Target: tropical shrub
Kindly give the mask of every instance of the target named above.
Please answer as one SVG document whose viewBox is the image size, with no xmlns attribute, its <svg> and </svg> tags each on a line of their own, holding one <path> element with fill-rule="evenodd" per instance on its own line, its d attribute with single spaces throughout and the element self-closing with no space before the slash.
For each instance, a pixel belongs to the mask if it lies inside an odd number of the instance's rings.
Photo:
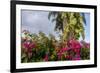
<svg viewBox="0 0 100 73">
<path fill-rule="evenodd" d="M 56 40 L 55 36 L 54 36 L 51 34 L 48 36 L 43 33 L 44 32 L 40 32 L 37 34 L 33 34 L 25 30 L 22 32 L 21 43 L 21 61 L 22 63 L 33 62 L 38 62 L 53 61 L 58 61 L 71 60 L 69 61 L 74 60 L 85 60 L 90 59 L 90 44 L 85 42 L 86 41 L 81 41 L 81 42 L 76 39 L 74 39 L 74 38 L 67 41 L 61 42 L 63 41 L 57 40 Z"/>
</svg>

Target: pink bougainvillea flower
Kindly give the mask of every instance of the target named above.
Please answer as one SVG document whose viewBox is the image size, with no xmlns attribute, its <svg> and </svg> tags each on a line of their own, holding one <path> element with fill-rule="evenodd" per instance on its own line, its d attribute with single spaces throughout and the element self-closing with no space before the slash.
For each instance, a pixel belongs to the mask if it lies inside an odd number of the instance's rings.
<svg viewBox="0 0 100 73">
<path fill-rule="evenodd" d="M 25 48 L 29 48 L 29 46 L 30 42 L 25 42 L 21 44 L 23 45 L 22 46 Z"/>
<path fill-rule="evenodd" d="M 62 54 L 68 50 L 68 48 L 64 48 L 60 49 L 58 53 L 57 52 L 58 58 L 59 59 L 61 59 Z"/>
<path fill-rule="evenodd" d="M 76 43 L 75 46 L 76 49 L 80 49 L 81 47 L 80 43 Z"/>
<path fill-rule="evenodd" d="M 59 53 L 62 53 L 68 50 L 67 48 L 64 48 L 60 49 Z"/>
<path fill-rule="evenodd" d="M 62 50 L 63 52 L 68 50 L 68 48 L 62 48 Z"/>
<path fill-rule="evenodd" d="M 33 42 L 29 44 L 29 47 L 30 49 L 35 48 L 35 44 Z"/>
<path fill-rule="evenodd" d="M 45 55 L 44 60 L 44 61 L 48 61 L 48 55 Z"/>
<path fill-rule="evenodd" d="M 74 51 L 76 54 L 80 54 L 80 49 L 74 49 Z"/>
<path fill-rule="evenodd" d="M 28 42 L 24 42 L 22 45 L 24 49 L 25 48 L 27 51 L 28 52 L 32 52 L 32 49 L 35 48 L 35 44 L 32 42 L 33 43 Z"/>
<path fill-rule="evenodd" d="M 79 41 L 78 41 L 74 39 L 70 40 L 69 39 L 68 46 L 72 51 L 73 49 L 73 53 L 74 52 L 79 55 L 80 55 L 80 50 L 82 47 Z"/>
<path fill-rule="evenodd" d="M 73 39 L 68 42 L 68 46 L 72 49 L 80 49 L 81 47 L 80 43 L 76 40 Z"/>
</svg>

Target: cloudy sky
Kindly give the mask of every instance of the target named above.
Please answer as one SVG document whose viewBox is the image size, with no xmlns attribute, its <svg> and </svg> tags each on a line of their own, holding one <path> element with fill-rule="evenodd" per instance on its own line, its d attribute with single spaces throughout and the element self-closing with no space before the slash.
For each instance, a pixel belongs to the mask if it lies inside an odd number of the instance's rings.
<svg viewBox="0 0 100 73">
<path fill-rule="evenodd" d="M 58 36 L 58 32 L 56 32 L 54 31 L 55 25 L 55 23 L 51 23 L 53 22 L 48 19 L 48 14 L 49 12 L 44 11 L 40 11 L 26 10 L 21 10 L 21 20 L 22 18 L 21 23 L 22 27 L 22 31 L 25 30 L 27 30 L 32 33 L 38 33 L 40 31 L 44 32 L 47 36 L 48 35 L 51 33 L 57 37 Z M 85 12 L 86 24 L 88 25 L 84 26 L 85 28 L 85 32 L 86 36 L 85 41 L 89 42 L 90 40 L 90 14 L 86 13 Z M 82 39 L 81 37 L 80 40 Z"/>
<path fill-rule="evenodd" d="M 47 36 L 48 35 L 51 33 L 55 35 L 57 38 L 58 34 L 58 33 L 54 31 L 55 24 L 51 22 L 48 18 L 48 13 L 50 12 L 38 11 L 24 10 L 21 11 L 22 13 L 21 12 L 22 16 L 22 23 L 21 21 L 22 25 L 22 30 L 27 30 L 32 33 L 38 33 L 40 31 L 44 32 Z"/>
</svg>

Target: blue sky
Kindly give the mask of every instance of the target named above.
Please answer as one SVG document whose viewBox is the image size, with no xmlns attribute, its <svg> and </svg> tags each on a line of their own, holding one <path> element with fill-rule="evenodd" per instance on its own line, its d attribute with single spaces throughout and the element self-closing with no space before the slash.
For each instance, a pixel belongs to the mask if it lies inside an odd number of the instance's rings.
<svg viewBox="0 0 100 73">
<path fill-rule="evenodd" d="M 90 42 L 90 13 L 85 13 L 86 25 L 84 25 L 85 29 L 85 41 Z M 80 37 L 80 40 L 82 40 L 82 37 Z"/>
<path fill-rule="evenodd" d="M 55 26 L 55 23 L 51 23 L 53 22 L 48 19 L 48 14 L 49 12 L 42 11 L 38 11 L 26 10 L 22 10 L 21 13 L 21 18 L 22 16 L 21 20 L 22 18 L 21 23 L 22 27 L 22 31 L 25 30 L 27 30 L 32 33 L 38 33 L 40 31 L 44 32 L 47 36 L 48 35 L 51 33 L 56 36 L 56 39 L 59 35 L 57 31 L 56 33 L 54 30 Z M 89 13 L 85 13 L 86 22 L 86 26 L 84 26 L 85 28 L 85 41 L 89 42 L 90 40 L 90 14 Z M 82 37 L 80 37 L 80 40 L 82 40 Z"/>
<path fill-rule="evenodd" d="M 86 13 L 85 15 L 86 21 L 85 31 L 86 37 L 86 41 L 90 42 L 90 13 Z"/>
</svg>

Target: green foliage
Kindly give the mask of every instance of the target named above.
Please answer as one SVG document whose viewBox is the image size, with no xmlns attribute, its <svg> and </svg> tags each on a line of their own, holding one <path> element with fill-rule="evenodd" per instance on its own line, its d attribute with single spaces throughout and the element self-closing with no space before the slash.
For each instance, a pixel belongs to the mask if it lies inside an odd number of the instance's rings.
<svg viewBox="0 0 100 73">
<path fill-rule="evenodd" d="M 80 35 L 84 38 L 83 39 L 85 38 L 84 28 L 83 24 L 86 23 L 84 15 L 84 13 L 80 14 L 82 13 L 74 12 L 57 12 L 59 13 L 55 12 L 50 12 L 48 17 L 50 20 L 51 15 L 52 16 L 55 18 L 51 19 L 56 22 L 55 26 L 56 24 L 55 29 L 57 31 L 62 31 L 62 41 L 64 41 L 72 38 L 79 39 Z"/>
<path fill-rule="evenodd" d="M 88 48 L 81 48 L 81 56 L 82 60 L 90 59 L 90 49 Z"/>
</svg>

